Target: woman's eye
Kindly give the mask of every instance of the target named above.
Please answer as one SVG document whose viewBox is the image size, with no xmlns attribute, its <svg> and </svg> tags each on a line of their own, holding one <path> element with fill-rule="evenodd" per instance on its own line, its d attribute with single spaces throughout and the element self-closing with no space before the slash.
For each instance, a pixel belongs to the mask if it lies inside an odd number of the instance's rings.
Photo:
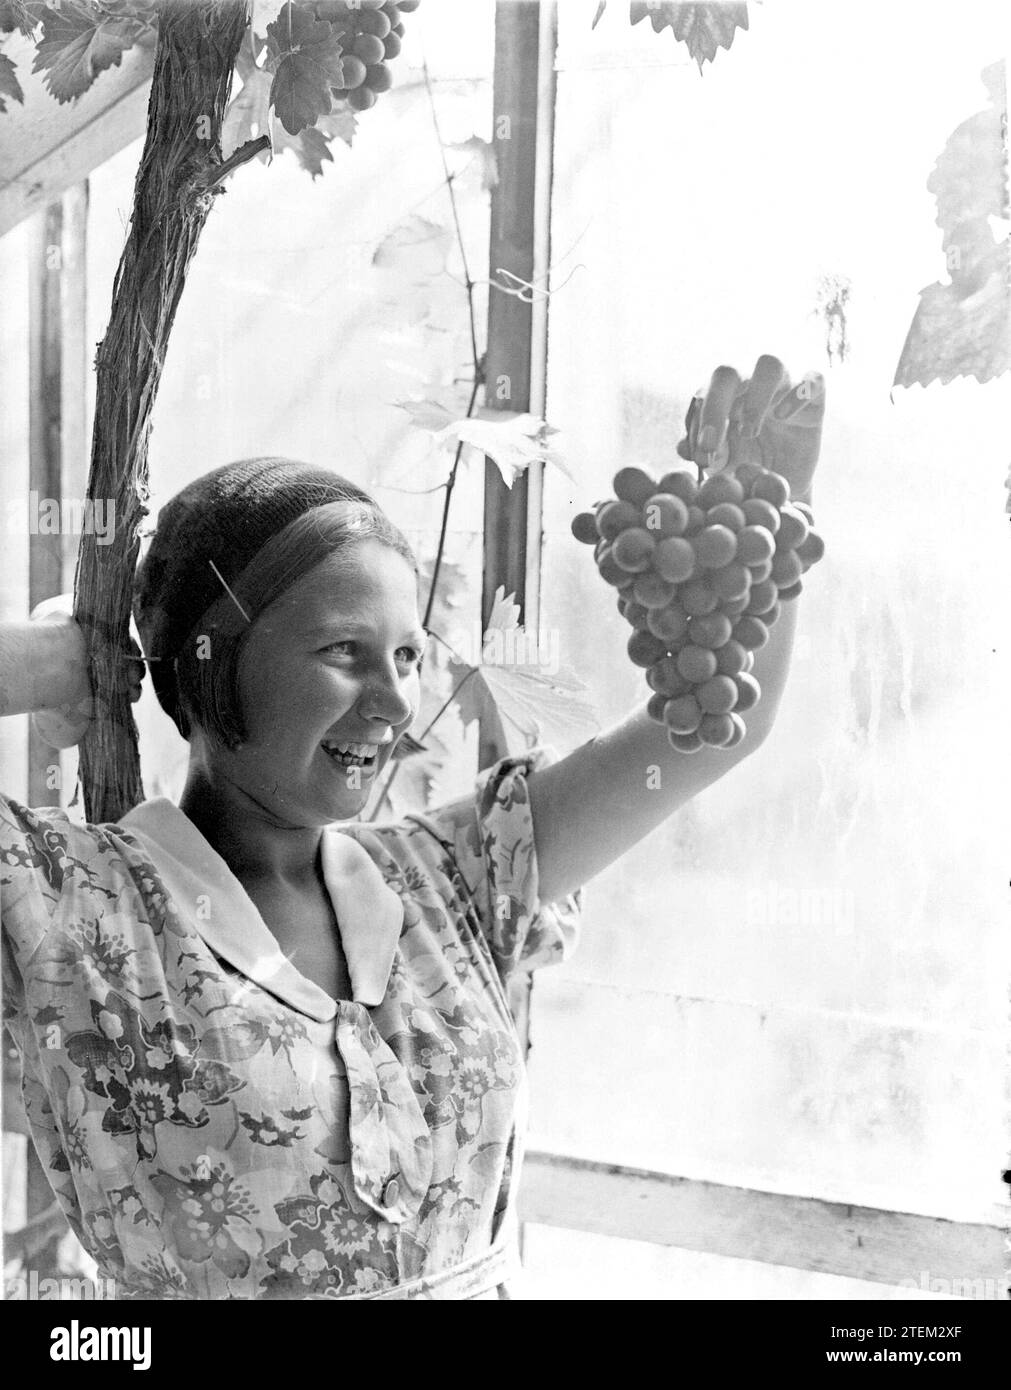
<svg viewBox="0 0 1011 1390">
<path fill-rule="evenodd" d="M 400 662 L 412 665 L 420 665 L 424 654 L 417 648 L 413 646 L 404 646 L 398 649 L 397 655 Z M 324 652 L 350 655 L 354 655 L 358 647 L 358 643 L 350 639 L 345 639 L 327 645 L 323 650 Z"/>
<path fill-rule="evenodd" d="M 404 660 L 413 665 L 420 664 L 422 657 L 422 652 L 416 648 L 409 646 L 399 648 L 399 653 L 405 653 Z"/>
</svg>

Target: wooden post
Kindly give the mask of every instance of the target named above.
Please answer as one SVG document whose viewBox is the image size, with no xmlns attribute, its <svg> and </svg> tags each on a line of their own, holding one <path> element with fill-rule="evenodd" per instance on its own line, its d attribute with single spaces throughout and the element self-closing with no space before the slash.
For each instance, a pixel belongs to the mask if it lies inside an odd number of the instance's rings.
<svg viewBox="0 0 1011 1390">
<path fill-rule="evenodd" d="M 493 136 L 499 183 L 492 193 L 489 274 L 494 286 L 501 268 L 529 283 L 534 273 L 538 69 L 540 44 L 540 0 L 498 0 L 496 11 L 493 107 Z M 526 592 L 528 479 L 523 475 L 507 488 L 496 466 L 486 459 L 484 498 L 484 555 L 482 593 L 482 627 L 487 624 L 495 592 L 500 585 L 515 597 L 524 619 Z M 485 402 L 490 409 L 524 412 L 530 408 L 531 306 L 515 296 L 489 290 Z M 505 754 L 499 730 L 482 727 L 479 745 L 479 767 L 485 768 Z"/>
<path fill-rule="evenodd" d="M 61 592 L 63 584 L 63 540 L 58 528 L 63 496 L 61 469 L 62 447 L 62 388 L 61 291 L 63 247 L 63 204 L 57 199 L 36 217 L 30 242 L 29 299 L 29 524 L 53 515 L 51 508 L 56 505 L 56 534 L 29 529 L 29 602 L 31 607 Z M 28 801 L 31 806 L 60 805 L 59 779 L 51 777 L 51 767 L 59 768 L 59 758 L 30 724 L 28 751 Z"/>
<path fill-rule="evenodd" d="M 489 298 L 485 404 L 492 409 L 543 413 L 546 354 L 546 312 L 516 296 L 495 291 L 494 284 L 514 283 L 498 274 L 502 269 L 530 285 L 546 274 L 551 180 L 551 140 L 554 93 L 555 8 L 552 0 L 497 0 L 492 128 L 499 183 L 492 194 L 489 260 Z M 482 627 L 487 624 L 497 587 L 514 594 L 523 622 L 538 625 L 541 464 L 522 474 L 509 489 L 494 464 L 486 460 L 484 500 L 484 557 L 482 591 Z M 530 1047 L 529 1026 L 532 977 L 520 974 L 509 987 L 509 1003 L 527 1053 Z M 478 767 L 485 768 L 507 753 L 500 726 L 481 723 Z"/>
</svg>

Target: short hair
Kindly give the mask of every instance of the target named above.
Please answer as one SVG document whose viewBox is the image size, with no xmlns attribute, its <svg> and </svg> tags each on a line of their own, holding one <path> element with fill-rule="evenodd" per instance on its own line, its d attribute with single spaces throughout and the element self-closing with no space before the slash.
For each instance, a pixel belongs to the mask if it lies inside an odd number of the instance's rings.
<svg viewBox="0 0 1011 1390">
<path fill-rule="evenodd" d="M 402 556 L 418 576 L 417 560 L 405 538 L 378 507 L 369 509 L 358 503 L 336 502 L 319 507 L 297 518 L 265 545 L 235 583 L 204 614 L 197 633 L 191 634 L 176 660 L 176 677 L 179 695 L 180 732 L 189 739 L 191 721 L 227 748 L 236 748 L 247 736 L 240 702 L 239 681 L 240 657 L 255 618 L 317 565 L 332 555 L 346 553 L 364 541 L 377 540 Z M 201 659 L 199 637 L 209 638 L 210 659 Z"/>
</svg>

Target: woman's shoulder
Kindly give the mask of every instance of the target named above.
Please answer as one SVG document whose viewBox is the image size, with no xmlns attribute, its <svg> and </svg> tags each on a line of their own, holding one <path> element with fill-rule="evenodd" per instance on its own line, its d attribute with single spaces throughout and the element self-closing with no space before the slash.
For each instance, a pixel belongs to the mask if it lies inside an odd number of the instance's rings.
<svg viewBox="0 0 1011 1390">
<path fill-rule="evenodd" d="M 126 827 L 113 823 L 92 824 L 75 820 L 62 807 L 27 807 L 11 797 L 0 794 L 0 892 L 4 929 L 19 958 L 36 950 L 55 920 L 75 920 L 129 912 L 157 877 L 142 847 Z"/>
</svg>

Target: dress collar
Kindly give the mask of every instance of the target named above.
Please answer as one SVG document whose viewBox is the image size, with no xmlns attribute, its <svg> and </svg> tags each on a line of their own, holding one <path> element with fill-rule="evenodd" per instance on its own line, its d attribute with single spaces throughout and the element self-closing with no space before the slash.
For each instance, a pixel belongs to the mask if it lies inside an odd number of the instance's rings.
<svg viewBox="0 0 1011 1390">
<path fill-rule="evenodd" d="M 324 990 L 301 974 L 282 951 L 242 884 L 194 824 L 174 803 L 160 796 L 142 803 L 121 819 L 120 824 L 152 848 L 152 858 L 172 899 L 212 950 L 252 980 L 303 1013 L 323 1022 L 335 1018 L 338 1004 Z M 351 978 L 353 1001 L 371 1007 L 380 1004 L 385 995 L 403 923 L 403 905 L 365 849 L 339 827 L 329 827 L 323 834 L 322 861 L 324 880 L 337 916 L 339 935 Z"/>
</svg>

